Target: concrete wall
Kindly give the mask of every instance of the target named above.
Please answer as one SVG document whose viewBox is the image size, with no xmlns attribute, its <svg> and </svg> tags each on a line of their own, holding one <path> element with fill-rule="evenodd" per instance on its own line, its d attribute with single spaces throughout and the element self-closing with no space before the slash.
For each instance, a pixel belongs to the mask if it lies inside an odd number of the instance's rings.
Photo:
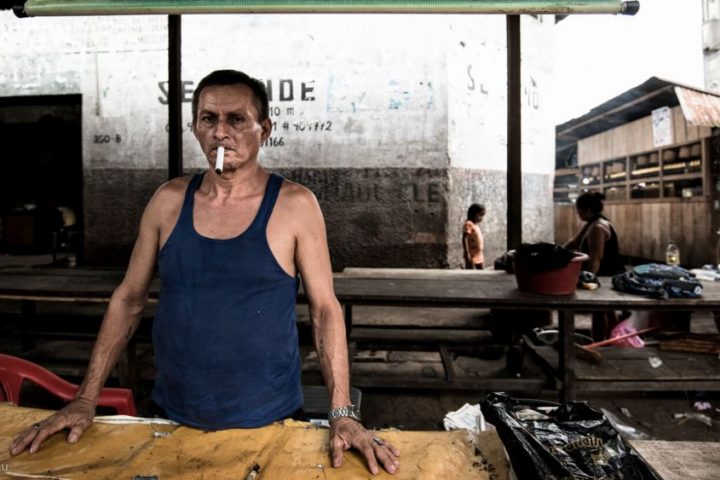
<svg viewBox="0 0 720 480">
<path fill-rule="evenodd" d="M 268 83 L 274 131 L 261 156 L 262 164 L 310 187 L 317 195 L 325 213 L 334 266 L 458 267 L 461 261 L 459 234 L 467 205 L 475 201 L 487 203 L 489 213 L 484 227 L 490 261 L 505 250 L 505 18 L 501 16 L 363 15 L 183 16 L 183 77 L 186 94 L 183 117 L 190 122 L 190 97 L 195 85 L 209 71 L 221 68 L 240 68 Z M 145 202 L 167 175 L 166 17 L 133 17 L 21 19 L 2 12 L 0 36 L 6 46 L 0 54 L 0 96 L 82 93 L 85 242 L 88 263 L 125 265 Z M 529 215 L 545 212 L 547 222 L 526 221 L 525 237 L 552 240 L 551 185 L 554 153 L 554 133 L 543 91 L 549 91 L 550 60 L 544 51 L 552 47 L 552 17 L 523 17 L 523 79 L 526 102 L 523 109 L 524 211 Z M 201 170 L 206 164 L 187 124 L 184 139 L 185 171 Z"/>
<path fill-rule="evenodd" d="M 481 227 L 484 233 L 486 265 L 490 265 L 506 251 L 507 211 L 507 120 L 506 107 L 507 103 L 505 29 L 505 17 L 486 16 L 477 18 L 465 17 L 454 21 L 448 49 L 449 106 L 448 110 L 449 126 L 450 186 L 448 221 L 448 263 L 453 269 L 462 266 L 461 226 L 471 203 L 483 203 L 488 211 Z M 522 107 L 523 241 L 554 241 L 552 194 L 554 142 L 554 128 L 548 99 L 552 80 L 552 65 L 547 58 L 553 47 L 553 17 L 522 16 L 521 22 L 522 61 L 521 66 L 523 103 Z"/>
<path fill-rule="evenodd" d="M 715 0 L 703 0 L 703 18 L 702 33 L 703 47 L 705 88 L 715 92 L 720 91 L 720 3 Z"/>
</svg>

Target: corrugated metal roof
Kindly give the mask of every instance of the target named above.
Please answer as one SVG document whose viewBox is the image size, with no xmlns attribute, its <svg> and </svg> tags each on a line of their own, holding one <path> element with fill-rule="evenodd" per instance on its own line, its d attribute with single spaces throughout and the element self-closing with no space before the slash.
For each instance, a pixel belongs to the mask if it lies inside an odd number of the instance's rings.
<svg viewBox="0 0 720 480">
<path fill-rule="evenodd" d="M 639 85 L 590 110 L 587 114 L 556 126 L 556 167 L 563 167 L 569 164 L 571 158 L 576 152 L 578 140 L 603 132 L 651 114 L 652 110 L 665 106 L 674 107 L 681 104 L 680 94 L 687 107 L 682 106 L 683 112 L 689 122 L 692 117 L 694 122 L 706 122 L 693 124 L 711 125 L 709 121 L 715 122 L 711 126 L 720 126 L 720 95 L 656 77 L 652 77 Z"/>
<path fill-rule="evenodd" d="M 676 86 L 675 91 L 680 103 L 683 114 L 689 124 L 694 126 L 715 127 L 720 126 L 720 96 L 704 92 Z"/>
</svg>

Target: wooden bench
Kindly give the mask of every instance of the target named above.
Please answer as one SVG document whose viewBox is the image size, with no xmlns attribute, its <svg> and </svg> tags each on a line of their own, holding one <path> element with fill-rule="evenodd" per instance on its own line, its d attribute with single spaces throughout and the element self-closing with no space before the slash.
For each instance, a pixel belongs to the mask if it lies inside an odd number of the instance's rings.
<svg viewBox="0 0 720 480">
<path fill-rule="evenodd" d="M 561 340 L 556 365 L 551 365 L 563 401 L 574 399 L 577 388 L 574 336 L 576 311 L 629 310 L 664 310 L 669 311 L 720 310 L 720 282 L 706 282 L 703 297 L 695 299 L 654 299 L 621 293 L 611 289 L 610 279 L 601 279 L 603 285 L 595 291 L 579 290 L 574 294 L 566 296 L 548 296 L 529 294 L 518 290 L 513 275 L 493 271 L 465 271 L 409 270 L 391 271 L 380 269 L 375 274 L 371 271 L 355 272 L 349 271 L 334 275 L 334 285 L 337 298 L 344 307 L 348 327 L 352 327 L 352 307 L 357 306 L 384 306 L 524 310 L 557 310 Z M 19 300 L 30 308 L 33 303 L 51 301 L 84 302 L 106 302 L 122 277 L 122 272 L 108 272 L 78 269 L 64 270 L 0 270 L 0 300 Z M 150 302 L 156 302 L 160 284 L 154 281 L 150 291 Z M 478 389 L 489 387 L 483 379 L 474 380 Z M 307 302 L 302 288 L 298 296 L 298 303 Z"/>
</svg>

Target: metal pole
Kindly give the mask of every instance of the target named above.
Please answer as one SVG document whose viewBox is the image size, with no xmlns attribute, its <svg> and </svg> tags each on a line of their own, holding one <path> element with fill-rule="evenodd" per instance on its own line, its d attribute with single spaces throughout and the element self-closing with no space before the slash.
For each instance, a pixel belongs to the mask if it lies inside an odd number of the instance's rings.
<svg viewBox="0 0 720 480">
<path fill-rule="evenodd" d="M 168 135 L 168 176 L 170 180 L 183 174 L 182 110 L 181 67 L 181 15 L 168 15 L 168 108 L 169 112 Z"/>
<path fill-rule="evenodd" d="M 522 139 L 521 124 L 521 58 L 520 15 L 507 15 L 507 67 L 508 71 L 507 96 L 507 250 L 516 249 L 522 242 L 522 183 L 521 150 Z"/>
<path fill-rule="evenodd" d="M 168 15 L 214 13 L 420 13 L 489 14 L 517 15 L 522 14 L 553 14 L 557 15 L 580 14 L 635 14 L 639 8 L 639 1 L 605 0 L 390 0 L 272 0 L 72 0 L 0 0 L 0 9 L 7 3 L 23 16 L 90 15 L 128 15 L 159 14 Z"/>
</svg>

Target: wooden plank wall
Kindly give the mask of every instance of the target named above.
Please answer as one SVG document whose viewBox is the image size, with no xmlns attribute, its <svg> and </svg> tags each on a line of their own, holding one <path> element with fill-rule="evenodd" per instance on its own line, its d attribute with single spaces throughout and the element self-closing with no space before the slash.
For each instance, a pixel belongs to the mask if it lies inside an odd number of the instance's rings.
<svg viewBox="0 0 720 480">
<path fill-rule="evenodd" d="M 681 263 L 685 266 L 695 268 L 714 261 L 715 237 L 711 222 L 711 204 L 704 199 L 664 202 L 628 202 L 606 204 L 604 213 L 614 225 L 618 234 L 621 254 L 664 262 L 667 243 L 672 240 L 678 245 L 681 255 Z M 555 241 L 561 245 L 583 226 L 577 216 L 574 205 L 555 204 Z"/>
<path fill-rule="evenodd" d="M 575 206 L 568 204 L 560 204 L 556 203 L 554 206 L 554 221 L 555 243 L 559 244 L 563 244 L 575 235 L 582 226 L 582 223 L 577 216 Z"/>
<path fill-rule="evenodd" d="M 578 164 L 583 165 L 654 150 L 651 115 L 598 134 L 578 141 Z M 674 144 L 684 143 L 710 136 L 711 130 L 707 127 L 699 127 L 688 125 L 679 106 L 672 108 Z"/>
</svg>

